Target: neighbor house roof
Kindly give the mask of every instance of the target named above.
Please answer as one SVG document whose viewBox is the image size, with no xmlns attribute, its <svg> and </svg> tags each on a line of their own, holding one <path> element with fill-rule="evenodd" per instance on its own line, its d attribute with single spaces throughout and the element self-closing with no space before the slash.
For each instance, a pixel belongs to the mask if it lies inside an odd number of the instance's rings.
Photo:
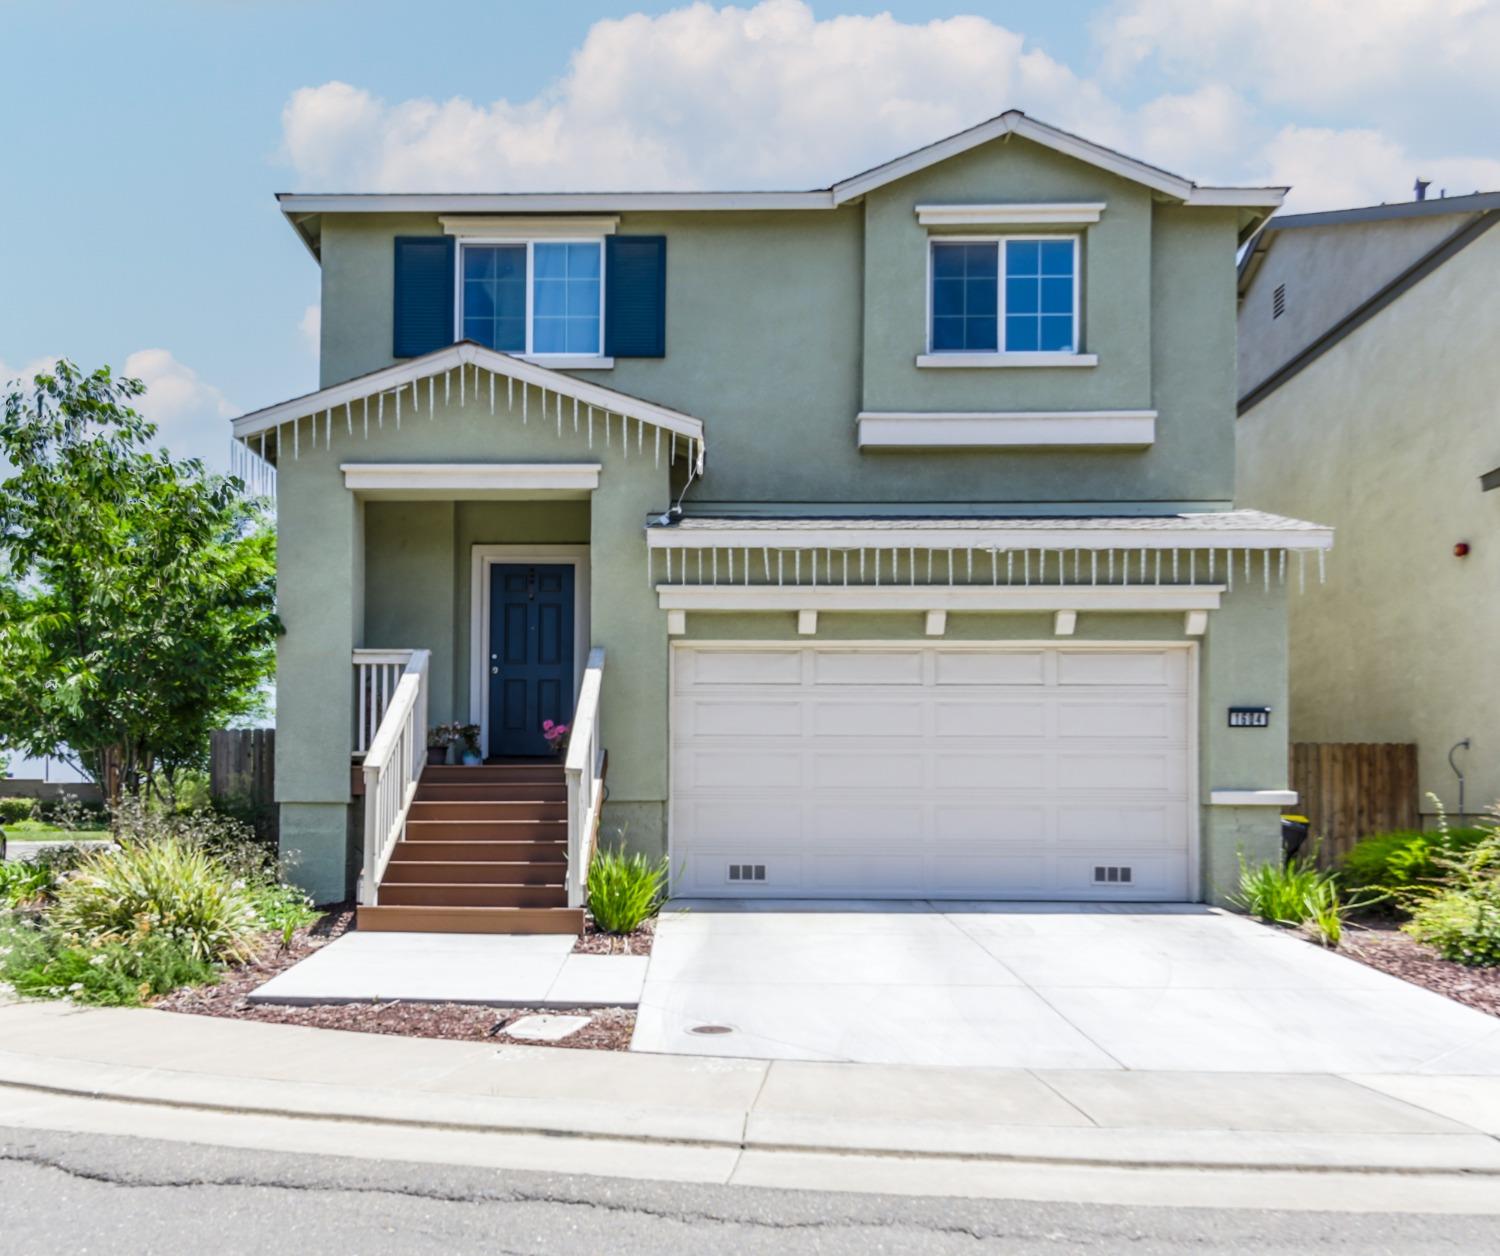
<svg viewBox="0 0 1500 1256">
<path fill-rule="evenodd" d="M 277 194 L 280 207 L 316 257 L 323 213 L 489 213 L 778 210 L 828 210 L 852 202 L 878 188 L 993 140 L 1015 135 L 1147 187 L 1162 196 L 1189 205 L 1245 209 L 1244 231 L 1252 231 L 1284 198 L 1286 187 L 1207 187 L 1028 116 L 1019 110 L 1009 110 L 991 119 L 823 188 L 798 191 L 589 192 Z"/>
</svg>

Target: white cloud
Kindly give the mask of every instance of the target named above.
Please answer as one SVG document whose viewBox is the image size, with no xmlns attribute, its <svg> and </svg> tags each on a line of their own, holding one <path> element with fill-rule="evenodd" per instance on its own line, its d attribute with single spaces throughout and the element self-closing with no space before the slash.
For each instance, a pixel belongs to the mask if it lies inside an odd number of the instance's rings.
<svg viewBox="0 0 1500 1256">
<path fill-rule="evenodd" d="M 1373 130 L 1321 128 L 1290 126 L 1282 129 L 1265 145 L 1263 177 L 1269 183 L 1293 185 L 1285 208 L 1295 211 L 1366 205 L 1413 199 L 1412 180 L 1418 176 L 1432 180 L 1431 194 L 1461 195 L 1500 188 L 1500 159 L 1457 156 L 1418 158 L 1388 136 Z"/>
<path fill-rule="evenodd" d="M 1201 182 L 1232 181 L 1239 176 L 1244 154 L 1259 127 L 1250 104 L 1224 84 L 1209 84 L 1190 93 L 1160 96 L 1140 108 L 1133 122 L 1134 154 Z"/>
<path fill-rule="evenodd" d="M 1120 0 L 1095 27 L 1108 69 L 1119 75 L 1153 62 L 1168 71 L 1200 80 L 1221 80 L 1279 103 L 1308 107 L 1355 104 L 1365 107 L 1409 108 L 1422 87 L 1447 89 L 1459 81 L 1471 92 L 1495 98 L 1500 67 L 1500 0 Z"/>
<path fill-rule="evenodd" d="M 816 19 L 804 0 L 765 0 L 748 8 L 695 4 L 654 17 L 638 14 L 593 25 L 560 81 L 533 100 L 478 103 L 460 98 L 387 102 L 348 83 L 334 82 L 295 91 L 283 111 L 283 148 L 301 186 L 330 190 L 460 190 L 763 186 L 819 186 L 1015 106 L 1110 143 L 1122 136 L 1122 113 L 1097 88 L 1014 32 L 980 17 L 955 17 L 921 24 L 901 23 L 888 14 Z"/>
<path fill-rule="evenodd" d="M 310 304 L 305 309 L 298 326 L 305 343 L 309 349 L 315 356 L 320 352 L 321 332 L 321 304 Z"/>
<path fill-rule="evenodd" d="M 218 388 L 208 383 L 166 349 L 154 348 L 135 351 L 125 359 L 119 375 L 141 379 L 147 392 L 135 402 L 138 411 L 158 426 L 158 443 L 177 457 L 200 457 L 214 470 L 226 469 L 230 431 L 228 421 L 237 411 Z"/>
<path fill-rule="evenodd" d="M 18 381 L 23 387 L 30 385 L 36 374 L 50 370 L 59 359 L 55 357 L 44 356 L 35 359 L 19 367 L 12 368 L 0 359 L 0 386 L 8 390 L 12 382 Z"/>
</svg>

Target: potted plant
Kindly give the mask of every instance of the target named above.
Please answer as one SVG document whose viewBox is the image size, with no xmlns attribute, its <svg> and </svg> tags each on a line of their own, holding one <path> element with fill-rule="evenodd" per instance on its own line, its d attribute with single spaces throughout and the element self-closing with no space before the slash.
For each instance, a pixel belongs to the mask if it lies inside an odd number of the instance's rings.
<svg viewBox="0 0 1500 1256">
<path fill-rule="evenodd" d="M 482 760 L 479 748 L 480 727 L 476 724 L 456 725 L 457 733 L 457 739 L 462 742 L 461 761 L 464 765 L 473 766 L 481 764 Z"/>
<path fill-rule="evenodd" d="M 566 754 L 570 730 L 568 725 L 544 719 L 542 726 L 542 734 L 552 752 L 561 758 Z"/>
<path fill-rule="evenodd" d="M 447 764 L 449 748 L 461 739 L 460 730 L 462 726 L 455 723 L 438 724 L 429 729 L 427 737 L 427 762 L 431 765 Z"/>
</svg>

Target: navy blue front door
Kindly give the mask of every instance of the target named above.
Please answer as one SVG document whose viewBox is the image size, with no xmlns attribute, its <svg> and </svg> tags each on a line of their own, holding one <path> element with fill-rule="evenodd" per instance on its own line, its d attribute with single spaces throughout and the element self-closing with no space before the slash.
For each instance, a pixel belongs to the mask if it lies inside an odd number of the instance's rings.
<svg viewBox="0 0 1500 1256">
<path fill-rule="evenodd" d="M 574 569 L 571 565 L 505 564 L 492 567 L 490 597 L 488 752 L 493 756 L 537 756 L 551 753 L 542 733 L 542 721 L 569 723 L 573 715 L 574 679 Z"/>
</svg>

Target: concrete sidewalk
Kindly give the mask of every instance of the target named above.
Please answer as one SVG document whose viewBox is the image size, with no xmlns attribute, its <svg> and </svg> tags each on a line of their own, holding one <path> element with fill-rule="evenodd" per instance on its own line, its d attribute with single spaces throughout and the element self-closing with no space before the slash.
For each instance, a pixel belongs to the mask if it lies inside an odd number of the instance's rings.
<svg viewBox="0 0 1500 1256">
<path fill-rule="evenodd" d="M 809 1159 L 852 1156 L 869 1165 L 869 1152 L 950 1176 L 966 1164 L 1254 1171 L 1260 1174 L 1372 1174 L 1387 1182 L 1428 1174 L 1474 1187 L 1473 1211 L 1500 1211 L 1500 1077 L 1366 1076 L 955 1069 L 659 1056 L 397 1038 L 137 1010 L 73 1008 L 63 1003 L 0 1004 L 0 1122 L 41 1095 L 121 1102 L 183 1112 L 337 1122 L 342 1129 L 602 1139 L 622 1147 L 620 1174 L 638 1157 L 713 1152 L 740 1166 L 751 1152 L 768 1184 L 795 1185 L 785 1152 Z M 854 1161 L 828 1161 L 848 1176 Z"/>
</svg>

